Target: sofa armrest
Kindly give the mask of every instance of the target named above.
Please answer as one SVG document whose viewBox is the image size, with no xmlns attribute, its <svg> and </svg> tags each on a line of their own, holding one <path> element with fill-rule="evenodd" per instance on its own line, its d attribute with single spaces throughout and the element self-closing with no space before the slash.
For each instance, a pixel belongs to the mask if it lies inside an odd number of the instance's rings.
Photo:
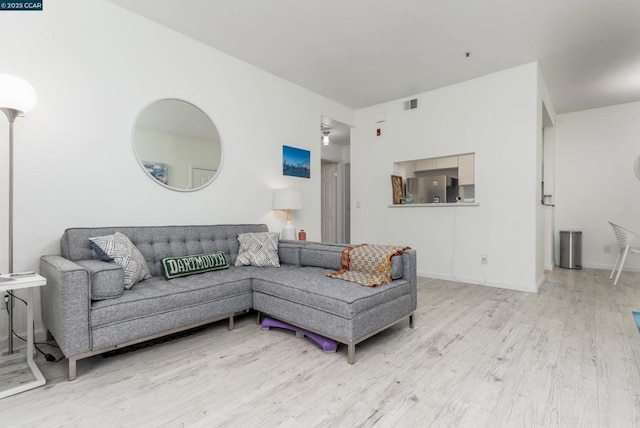
<svg viewBox="0 0 640 428">
<path fill-rule="evenodd" d="M 81 266 L 63 257 L 55 255 L 41 256 L 40 263 L 40 274 L 47 279 L 47 285 L 41 288 L 42 314 L 43 320 L 47 329 L 54 337 L 66 358 L 92 350 L 89 326 L 90 296 L 89 272 Z"/>
<path fill-rule="evenodd" d="M 410 282 L 411 289 L 411 299 L 412 309 L 416 311 L 417 305 L 417 255 L 416 250 L 410 249 L 405 251 L 401 254 L 403 265 L 403 273 L 402 278 Z"/>
<path fill-rule="evenodd" d="M 119 265 L 114 263 L 94 259 L 90 260 L 80 260 L 75 262 L 89 273 L 90 295 L 90 300 L 100 300 L 116 298 L 121 296 L 125 290 L 124 275 L 124 269 Z"/>
</svg>

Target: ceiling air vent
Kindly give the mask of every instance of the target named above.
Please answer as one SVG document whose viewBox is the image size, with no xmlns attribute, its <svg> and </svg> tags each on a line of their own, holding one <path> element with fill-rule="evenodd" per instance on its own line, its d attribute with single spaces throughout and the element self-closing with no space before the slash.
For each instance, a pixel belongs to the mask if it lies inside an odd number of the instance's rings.
<svg viewBox="0 0 640 428">
<path fill-rule="evenodd" d="M 417 109 L 418 105 L 418 99 L 410 99 L 412 100 L 405 101 L 403 104 L 404 111 L 405 110 Z"/>
</svg>

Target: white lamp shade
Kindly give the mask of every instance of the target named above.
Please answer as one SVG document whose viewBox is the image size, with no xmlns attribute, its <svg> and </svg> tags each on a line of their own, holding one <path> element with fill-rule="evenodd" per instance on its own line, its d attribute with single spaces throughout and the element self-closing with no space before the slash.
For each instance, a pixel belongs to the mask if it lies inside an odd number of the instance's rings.
<svg viewBox="0 0 640 428">
<path fill-rule="evenodd" d="M 282 210 L 290 209 L 293 210 L 302 209 L 303 206 L 302 201 L 302 194 L 301 190 L 292 188 L 285 188 L 283 189 L 275 189 L 273 197 L 273 209 Z"/>
<path fill-rule="evenodd" d="M 16 110 L 20 112 L 25 113 L 34 108 L 37 102 L 37 95 L 35 90 L 31 84 L 25 80 L 19 77 L 6 74 L 0 74 L 0 108 L 6 108 Z"/>
</svg>

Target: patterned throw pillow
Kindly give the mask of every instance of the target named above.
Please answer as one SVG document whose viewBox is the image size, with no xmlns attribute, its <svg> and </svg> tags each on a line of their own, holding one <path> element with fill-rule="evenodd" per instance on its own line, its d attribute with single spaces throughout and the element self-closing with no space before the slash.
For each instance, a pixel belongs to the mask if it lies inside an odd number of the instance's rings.
<svg viewBox="0 0 640 428">
<path fill-rule="evenodd" d="M 164 275 L 167 280 L 190 275 L 230 268 L 223 251 L 217 251 L 217 252 L 178 257 L 168 257 L 161 260 Z"/>
<path fill-rule="evenodd" d="M 272 232 L 261 232 L 259 233 L 243 233 L 238 235 L 238 240 L 240 245 L 239 252 L 234 266 L 239 266 L 248 265 L 264 267 L 280 267 L 278 252 L 278 233 Z"/>
<path fill-rule="evenodd" d="M 101 260 L 108 261 L 120 265 L 124 271 L 124 281 L 125 289 L 130 289 L 138 282 L 151 277 L 149 269 L 143 256 L 127 236 L 119 232 L 116 232 L 112 235 L 89 238 L 91 246 Z"/>
</svg>

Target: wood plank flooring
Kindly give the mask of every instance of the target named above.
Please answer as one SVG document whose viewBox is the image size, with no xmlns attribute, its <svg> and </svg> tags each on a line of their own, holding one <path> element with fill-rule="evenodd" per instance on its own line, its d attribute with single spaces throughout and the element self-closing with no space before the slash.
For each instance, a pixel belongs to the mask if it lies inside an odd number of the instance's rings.
<svg viewBox="0 0 640 428">
<path fill-rule="evenodd" d="M 250 314 L 237 319 L 235 331 L 228 332 L 226 321 L 217 323 L 194 335 L 110 358 L 98 356 L 78 362 L 78 380 L 66 381 L 66 361 L 48 364 L 40 356 L 37 361 L 48 381 L 47 386 L 0 400 L 0 425 L 16 427 L 100 426 L 207 427 L 325 427 L 640 427 L 640 336 L 630 311 L 640 309 L 640 274 L 624 273 L 616 287 L 608 278 L 608 272 L 596 270 L 559 270 L 549 273 L 540 293 L 533 294 L 424 278 L 419 279 L 419 306 L 414 330 L 405 323 L 393 327 L 357 346 L 357 364 L 347 365 L 345 345 L 334 354 L 326 354 L 311 341 L 282 330 L 261 331 Z"/>
</svg>

